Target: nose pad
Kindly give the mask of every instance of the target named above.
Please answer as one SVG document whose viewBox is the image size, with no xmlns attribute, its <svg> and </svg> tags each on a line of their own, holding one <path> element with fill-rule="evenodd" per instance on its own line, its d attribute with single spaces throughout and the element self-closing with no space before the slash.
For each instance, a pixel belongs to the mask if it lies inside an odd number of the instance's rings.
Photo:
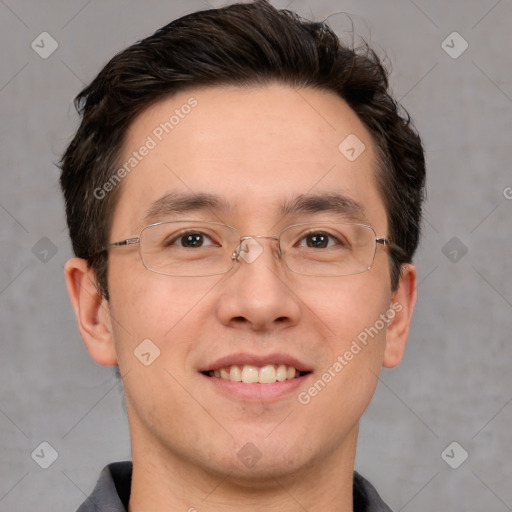
<svg viewBox="0 0 512 512">
<path fill-rule="evenodd" d="M 232 256 L 232 259 L 238 261 L 242 259 L 247 263 L 253 263 L 263 252 L 263 247 L 255 238 L 267 238 L 273 240 L 280 240 L 276 237 L 254 236 L 248 236 L 242 238 L 240 242 L 239 246 Z"/>
</svg>

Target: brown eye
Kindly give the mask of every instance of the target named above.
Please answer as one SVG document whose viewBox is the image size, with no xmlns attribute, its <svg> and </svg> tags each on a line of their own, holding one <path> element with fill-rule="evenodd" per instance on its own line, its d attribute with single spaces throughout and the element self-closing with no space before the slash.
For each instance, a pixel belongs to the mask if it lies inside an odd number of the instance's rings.
<svg viewBox="0 0 512 512">
<path fill-rule="evenodd" d="M 328 232 L 319 232 L 313 232 L 303 235 L 302 239 L 300 240 L 298 246 L 303 247 L 322 249 L 330 248 L 336 246 L 342 246 L 344 245 L 338 238 Z"/>
<path fill-rule="evenodd" d="M 329 243 L 329 236 L 323 233 L 316 233 L 318 234 L 313 234 L 305 236 L 306 240 L 307 247 L 322 248 L 326 248 Z"/>
<path fill-rule="evenodd" d="M 198 231 L 190 231 L 186 232 L 183 232 L 169 236 L 164 240 L 166 241 L 162 244 L 166 247 L 170 247 L 197 248 L 216 245 L 211 237 L 202 232 Z"/>
<path fill-rule="evenodd" d="M 203 245 L 204 241 L 205 238 L 203 234 L 197 233 L 193 233 L 180 237 L 180 244 L 184 247 L 199 247 Z"/>
</svg>

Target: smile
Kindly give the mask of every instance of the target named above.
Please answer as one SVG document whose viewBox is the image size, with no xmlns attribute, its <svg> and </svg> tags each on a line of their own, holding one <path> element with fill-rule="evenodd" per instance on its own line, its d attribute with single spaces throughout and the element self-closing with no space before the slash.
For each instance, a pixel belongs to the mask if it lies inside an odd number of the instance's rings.
<svg viewBox="0 0 512 512">
<path fill-rule="evenodd" d="M 247 384 L 272 384 L 278 382 L 283 382 L 287 380 L 292 380 L 311 372 L 304 372 L 298 371 L 295 367 L 282 364 L 267 364 L 263 366 L 256 366 L 247 364 L 241 365 L 234 364 L 229 366 L 218 369 L 202 372 L 207 376 L 221 379 L 233 382 L 241 382 Z"/>
</svg>

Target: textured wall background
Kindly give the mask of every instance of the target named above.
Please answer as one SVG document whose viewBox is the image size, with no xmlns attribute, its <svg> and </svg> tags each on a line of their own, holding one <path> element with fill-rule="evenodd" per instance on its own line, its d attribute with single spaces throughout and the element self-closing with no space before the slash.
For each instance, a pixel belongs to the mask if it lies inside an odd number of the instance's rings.
<svg viewBox="0 0 512 512">
<path fill-rule="evenodd" d="M 274 0 L 276 7 L 289 7 L 312 19 L 326 19 L 341 32 L 349 29 L 346 18 L 336 13 L 350 12 L 357 32 L 369 40 L 391 63 L 393 88 L 413 117 L 426 145 L 429 175 L 424 237 L 416 261 L 420 275 L 419 298 L 406 358 L 398 369 L 384 371 L 376 396 L 362 422 L 357 468 L 368 477 L 395 511 L 414 512 L 450 511 L 493 512 L 512 510 L 512 379 L 511 322 L 512 304 L 511 249 L 512 183 L 512 2 L 508 0 L 456 0 L 449 2 L 420 0 L 358 1 L 326 0 Z M 172 19 L 202 8 L 221 6 L 221 1 L 49 0 L 0 0 L 0 167 L 1 177 L 0 200 L 0 510 L 12 512 L 74 510 L 91 490 L 102 467 L 110 461 L 130 458 L 128 429 L 113 371 L 92 363 L 80 338 L 64 284 L 63 265 L 71 255 L 58 183 L 59 171 L 54 165 L 78 123 L 71 100 L 113 54 Z"/>
</svg>

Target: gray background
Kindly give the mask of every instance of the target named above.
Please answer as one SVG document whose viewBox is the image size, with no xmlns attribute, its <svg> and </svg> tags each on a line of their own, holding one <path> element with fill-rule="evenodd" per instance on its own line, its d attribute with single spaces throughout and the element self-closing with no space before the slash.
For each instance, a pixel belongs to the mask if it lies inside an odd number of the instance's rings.
<svg viewBox="0 0 512 512">
<path fill-rule="evenodd" d="M 392 66 L 392 88 L 413 117 L 425 143 L 429 174 L 424 236 L 416 261 L 419 271 L 419 300 L 405 359 L 399 369 L 383 371 L 376 395 L 362 422 L 357 469 L 370 479 L 394 511 L 417 512 L 447 511 L 496 512 L 512 510 L 512 412 L 511 333 L 512 295 L 510 226 L 512 215 L 511 131 L 512 93 L 512 4 L 511 0 L 393 1 L 274 0 L 275 6 L 292 8 L 317 21 L 330 16 L 332 27 L 344 32 L 350 27 L 339 12 L 351 12 L 356 31 L 370 41 Z M 129 437 L 120 389 L 111 370 L 91 361 L 78 333 L 64 283 L 63 265 L 71 255 L 55 164 L 78 123 L 71 100 L 113 54 L 172 19 L 193 11 L 223 4 L 219 1 L 72 1 L 0 0 L 0 157 L 1 167 L 0 210 L 1 267 L 0 272 L 0 512 L 74 510 L 91 490 L 102 466 L 111 461 L 130 458 Z M 30 47 L 44 30 L 58 42 L 58 49 L 45 60 Z M 37 465 L 52 456 L 47 447 L 44 457 L 30 454 L 45 440 L 58 452 L 58 459 L 46 470 Z M 445 459 L 455 466 L 466 450 L 470 457 L 455 470 L 440 455 L 453 440 L 460 444 L 445 452 Z M 457 58 L 464 41 L 448 34 L 457 31 L 470 46 Z"/>
</svg>

